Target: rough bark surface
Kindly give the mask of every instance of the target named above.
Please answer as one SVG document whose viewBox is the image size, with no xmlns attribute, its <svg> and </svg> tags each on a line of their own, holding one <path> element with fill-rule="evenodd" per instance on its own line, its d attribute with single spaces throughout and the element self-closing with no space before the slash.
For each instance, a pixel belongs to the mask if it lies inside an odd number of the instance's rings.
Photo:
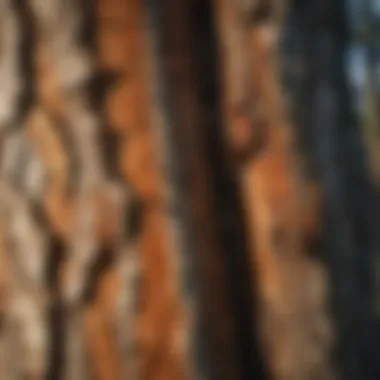
<svg viewBox="0 0 380 380">
<path fill-rule="evenodd" d="M 251 249 L 251 264 L 257 276 L 261 318 L 259 328 L 265 348 L 267 361 L 275 378 L 282 379 L 330 378 L 333 374 L 330 361 L 332 338 L 332 328 L 328 310 L 325 271 L 321 263 L 311 257 L 310 242 L 318 240 L 319 227 L 321 222 L 319 213 L 320 201 L 317 183 L 307 181 L 302 173 L 302 162 L 297 154 L 294 138 L 294 132 L 278 77 L 278 47 L 282 16 L 282 4 L 271 2 L 233 2 L 215 1 L 220 33 L 220 48 L 223 68 L 225 123 L 227 139 L 230 143 L 231 156 L 237 171 L 245 210 Z"/>
<path fill-rule="evenodd" d="M 358 284 L 353 273 L 355 258 L 365 237 L 363 212 L 346 206 L 358 193 L 342 190 L 352 185 L 351 172 L 335 159 L 335 128 L 344 122 L 332 118 L 339 112 L 333 107 L 344 78 L 335 83 L 321 58 L 319 70 L 313 70 L 312 59 L 321 57 L 342 58 L 338 29 L 324 30 L 317 20 L 309 36 L 319 43 L 305 53 L 304 62 L 316 82 L 309 98 L 296 104 L 314 103 L 322 118 L 310 122 L 310 128 L 321 125 L 313 152 L 321 164 L 321 182 L 310 176 L 310 163 L 301 154 L 300 145 L 310 146 L 298 137 L 304 127 L 298 118 L 292 119 L 279 74 L 285 2 L 253 0 L 0 0 L 0 379 L 103 380 L 269 379 L 278 380 L 323 380 L 340 378 L 336 366 L 348 360 L 355 372 L 361 367 L 353 340 L 342 340 L 342 333 L 350 333 L 357 314 L 347 316 L 352 301 L 343 283 Z M 322 239 L 327 240 L 321 210 L 326 202 L 340 236 L 327 263 L 339 276 L 318 259 L 325 255 Z M 299 1 L 288 1 L 290 8 L 302 14 Z M 331 294 L 338 310 L 329 312 Z M 341 362 L 334 357 L 336 345 L 341 351 Z M 345 321 L 342 328 L 335 327 L 334 321 Z M 363 341 L 368 329 L 356 336 Z M 367 197 L 363 183 L 361 196 Z"/>
</svg>

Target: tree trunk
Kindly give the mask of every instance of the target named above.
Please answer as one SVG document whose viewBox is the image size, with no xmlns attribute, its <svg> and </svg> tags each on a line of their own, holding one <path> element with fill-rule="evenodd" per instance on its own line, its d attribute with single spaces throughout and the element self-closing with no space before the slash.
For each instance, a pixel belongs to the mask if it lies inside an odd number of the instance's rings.
<svg viewBox="0 0 380 380">
<path fill-rule="evenodd" d="M 345 16 L 335 10 L 345 1 L 318 2 L 243 0 L 160 0 L 92 0 L 74 1 L 52 0 L 0 0 L 0 363 L 1 379 L 103 380 L 267 379 L 284 380 L 365 378 L 363 368 L 377 369 L 371 332 L 377 329 L 372 309 L 370 264 L 375 232 L 368 227 L 373 194 L 366 175 L 360 136 L 349 114 L 351 107 L 342 59 L 349 39 Z M 297 40 L 305 45 L 297 52 L 289 50 Z"/>
</svg>

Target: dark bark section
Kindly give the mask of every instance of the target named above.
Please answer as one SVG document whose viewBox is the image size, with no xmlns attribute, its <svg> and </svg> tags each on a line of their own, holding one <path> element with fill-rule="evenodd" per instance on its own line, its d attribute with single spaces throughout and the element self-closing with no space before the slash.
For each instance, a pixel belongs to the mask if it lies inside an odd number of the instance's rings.
<svg viewBox="0 0 380 380">
<path fill-rule="evenodd" d="M 224 379 L 264 377 L 264 371 L 255 337 L 252 329 L 253 325 L 251 284 L 241 208 L 231 168 L 228 164 L 222 135 L 216 45 L 216 39 L 210 2 L 189 1 L 182 3 L 167 1 L 158 5 L 162 23 L 157 25 L 156 31 L 161 37 L 161 48 L 158 52 L 162 57 L 163 70 L 161 74 L 166 84 L 166 106 L 170 110 L 173 123 L 170 133 L 171 166 L 175 189 L 181 193 L 185 202 L 182 217 L 190 217 L 187 227 L 189 235 L 185 251 L 188 256 L 182 259 L 190 264 L 183 274 L 185 294 L 195 286 L 199 289 L 200 323 L 194 342 L 196 368 L 203 374 L 205 358 L 210 360 L 207 372 L 211 378 Z M 180 209 L 175 205 L 176 213 Z"/>
<path fill-rule="evenodd" d="M 299 127 L 298 139 L 300 147 L 309 157 L 309 169 L 320 178 L 324 192 L 324 228 L 323 259 L 329 268 L 333 291 L 330 302 L 334 309 L 337 338 L 336 357 L 341 379 L 374 379 L 378 370 L 376 348 L 371 336 L 378 336 L 378 329 L 374 314 L 374 255 L 376 248 L 376 197 L 370 178 L 358 118 L 354 115 L 350 89 L 348 84 L 346 55 L 350 41 L 350 33 L 347 17 L 347 2 L 343 0 L 321 2 L 313 1 L 292 1 L 290 5 L 284 42 L 284 59 L 286 63 L 283 78 L 295 105 L 293 111 Z"/>
</svg>

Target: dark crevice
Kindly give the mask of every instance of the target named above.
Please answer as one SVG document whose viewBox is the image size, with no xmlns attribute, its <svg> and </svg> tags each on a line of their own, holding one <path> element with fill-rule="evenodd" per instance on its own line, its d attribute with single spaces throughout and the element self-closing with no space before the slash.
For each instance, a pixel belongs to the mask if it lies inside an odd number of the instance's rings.
<svg viewBox="0 0 380 380">
<path fill-rule="evenodd" d="M 194 197 L 199 201 L 204 198 L 190 189 L 194 186 L 201 193 L 209 191 L 212 195 L 211 199 L 206 198 L 212 205 L 194 204 L 195 200 L 189 201 L 193 208 L 206 207 L 211 211 L 209 216 L 216 227 L 218 246 L 217 257 L 206 251 L 200 254 L 210 254 L 210 261 L 221 267 L 226 282 L 220 285 L 229 308 L 228 312 L 232 317 L 232 342 L 226 337 L 215 336 L 215 334 L 229 334 L 211 326 L 213 322 L 208 320 L 200 328 L 205 328 L 204 334 L 211 341 L 199 340 L 197 349 L 199 354 L 208 349 L 214 351 L 206 353 L 211 356 L 209 375 L 214 379 L 219 366 L 227 360 L 233 362 L 234 358 L 217 357 L 219 352 L 227 352 L 213 346 L 219 341 L 233 346 L 230 352 L 236 353 L 238 379 L 265 379 L 269 378 L 260 347 L 256 329 L 258 310 L 256 299 L 252 291 L 255 275 L 251 270 L 243 208 L 236 179 L 232 173 L 233 169 L 229 158 L 222 132 L 221 88 L 219 83 L 218 44 L 210 1 L 189 0 L 183 6 L 186 10 L 178 11 L 174 26 L 169 11 L 165 8 L 158 10 L 155 2 L 149 2 L 151 15 L 156 18 L 158 13 L 162 20 L 165 13 L 165 25 L 171 25 L 173 31 L 159 34 L 162 26 L 159 22 L 154 25 L 155 33 L 160 35 L 159 48 L 155 53 L 163 56 L 162 60 L 163 66 L 160 70 L 161 81 L 165 81 L 165 90 L 164 97 L 165 111 L 170 110 L 171 124 L 170 136 L 171 144 L 180 145 L 172 149 L 182 155 L 175 155 L 177 162 L 172 172 L 178 191 L 182 191 L 185 197 Z M 201 297 L 208 297 L 204 289 L 213 278 L 209 278 L 209 268 L 203 268 L 200 289 Z M 214 310 L 209 310 L 213 300 L 202 299 L 201 305 L 204 319 L 213 314 Z M 200 216 L 198 211 L 189 209 L 192 218 L 207 226 L 207 222 Z M 202 267 L 208 266 L 207 259 L 190 258 Z M 196 162 L 194 149 L 202 156 L 202 164 Z M 201 237 L 203 232 L 195 228 L 195 240 Z M 190 35 L 186 35 L 188 31 L 182 22 L 189 23 Z M 203 183 L 198 187 L 192 183 L 197 179 Z M 180 163 L 184 165 L 186 176 L 179 168 Z M 193 126 L 185 117 L 193 119 Z M 206 178 L 197 171 L 204 171 Z M 180 16 L 187 20 L 179 22 Z M 197 138 L 197 148 L 193 147 Z M 229 378 L 227 374 L 223 374 L 225 379 Z M 196 254 L 190 249 L 189 254 Z M 188 131 L 195 127 L 196 131 Z"/>
<path fill-rule="evenodd" d="M 99 279 L 106 270 L 108 268 L 112 265 L 115 254 L 111 247 L 103 247 L 98 250 L 96 257 L 97 258 L 90 266 L 86 275 L 87 278 L 85 282 L 86 286 L 83 292 L 82 300 L 83 304 L 87 304 L 92 302 L 96 296 L 97 286 L 99 283 Z"/>
<path fill-rule="evenodd" d="M 47 380 L 60 380 L 62 377 L 64 362 L 64 354 L 63 349 L 65 342 L 64 313 L 64 306 L 59 296 L 59 269 L 64 258 L 64 253 L 65 247 L 61 239 L 54 235 L 51 240 L 50 250 L 48 260 L 46 278 L 48 291 L 51 295 L 52 301 L 48 308 L 49 334 L 49 356 L 48 361 L 49 365 L 47 375 Z"/>
<path fill-rule="evenodd" d="M 212 12 L 211 2 L 194 1 L 192 19 L 192 38 L 194 42 L 197 68 L 199 73 L 200 92 L 199 97 L 203 107 L 202 111 L 205 116 L 205 146 L 207 146 L 207 160 L 211 169 L 209 174 L 212 184 L 215 218 L 219 237 L 221 241 L 223 260 L 228 282 L 229 294 L 229 300 L 234 318 L 235 339 L 241 370 L 242 379 L 268 379 L 268 374 L 264 364 L 256 333 L 258 308 L 255 296 L 251 290 L 255 277 L 251 270 L 250 257 L 248 249 L 243 207 L 240 196 L 237 181 L 232 171 L 231 163 L 228 158 L 227 145 L 224 140 L 221 102 L 220 72 L 217 35 Z"/>
<path fill-rule="evenodd" d="M 120 73 L 112 70 L 100 70 L 95 73 L 89 84 L 88 91 L 91 103 L 93 109 L 100 117 L 102 124 L 100 128 L 99 145 L 102 151 L 102 156 L 105 161 L 105 165 L 107 172 L 112 178 L 117 179 L 122 175 L 119 169 L 118 154 L 120 150 L 121 144 L 120 136 L 107 123 L 107 111 L 105 107 L 107 98 L 110 92 L 114 90 L 116 86 L 120 85 L 122 78 Z"/>
<path fill-rule="evenodd" d="M 139 197 L 132 195 L 129 201 L 125 215 L 124 225 L 126 238 L 130 241 L 134 241 L 138 240 L 142 231 L 143 225 L 144 206 L 143 203 Z"/>
<path fill-rule="evenodd" d="M 183 108 L 190 104 L 184 98 L 183 88 L 179 88 L 179 78 L 183 79 L 182 83 L 187 86 L 189 77 L 186 69 L 187 53 L 183 44 L 183 11 L 188 5 L 187 1 L 181 4 L 168 0 L 159 3 L 153 0 L 146 3 L 147 26 L 149 31 L 148 39 L 154 67 L 153 81 L 154 99 L 162 114 L 163 124 L 159 125 L 161 137 L 159 143 L 161 150 L 161 157 L 166 170 L 165 174 L 172 194 L 165 207 L 169 213 L 169 217 L 180 232 L 175 238 L 176 250 L 180 254 L 181 270 L 181 292 L 185 302 L 190 302 L 196 319 L 196 333 L 192 334 L 191 351 L 196 376 L 210 378 L 208 360 L 209 352 L 205 345 L 209 331 L 198 331 L 203 328 L 198 325 L 199 319 L 204 318 L 199 315 L 199 297 L 200 275 L 194 267 L 196 250 L 196 236 L 191 219 L 193 210 L 189 210 L 189 193 L 193 187 L 189 158 L 189 144 L 180 144 L 181 134 L 186 134 L 186 122 L 181 119 Z M 193 114 L 187 119 L 192 120 Z M 175 14 L 175 19 L 169 19 Z"/>
<path fill-rule="evenodd" d="M 260 0 L 258 1 L 248 1 L 248 8 L 246 14 L 247 22 L 252 25 L 256 25 L 261 23 L 265 23 L 271 20 L 273 13 L 274 1 L 268 0 Z"/>
<path fill-rule="evenodd" d="M 23 80 L 22 96 L 20 97 L 19 110 L 18 116 L 21 118 L 17 121 L 16 126 L 23 127 L 27 114 L 36 98 L 35 93 L 35 78 L 34 71 L 35 71 L 33 58 L 34 54 L 36 40 L 35 27 L 30 10 L 26 2 L 22 0 L 17 0 L 13 3 L 19 19 L 19 23 L 21 40 L 19 53 L 21 58 L 19 60 L 21 73 Z"/>
</svg>

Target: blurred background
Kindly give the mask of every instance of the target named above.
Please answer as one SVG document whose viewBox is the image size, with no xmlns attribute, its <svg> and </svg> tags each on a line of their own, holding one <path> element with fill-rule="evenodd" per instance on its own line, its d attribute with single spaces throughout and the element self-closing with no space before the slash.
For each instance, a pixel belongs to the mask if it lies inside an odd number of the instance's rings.
<svg viewBox="0 0 380 380">
<path fill-rule="evenodd" d="M 284 380 L 374 380 L 380 378 L 380 247 L 379 225 L 380 155 L 380 0 L 363 0 L 0 0 L 0 379 L 8 380 L 127 380 L 243 379 Z"/>
</svg>

